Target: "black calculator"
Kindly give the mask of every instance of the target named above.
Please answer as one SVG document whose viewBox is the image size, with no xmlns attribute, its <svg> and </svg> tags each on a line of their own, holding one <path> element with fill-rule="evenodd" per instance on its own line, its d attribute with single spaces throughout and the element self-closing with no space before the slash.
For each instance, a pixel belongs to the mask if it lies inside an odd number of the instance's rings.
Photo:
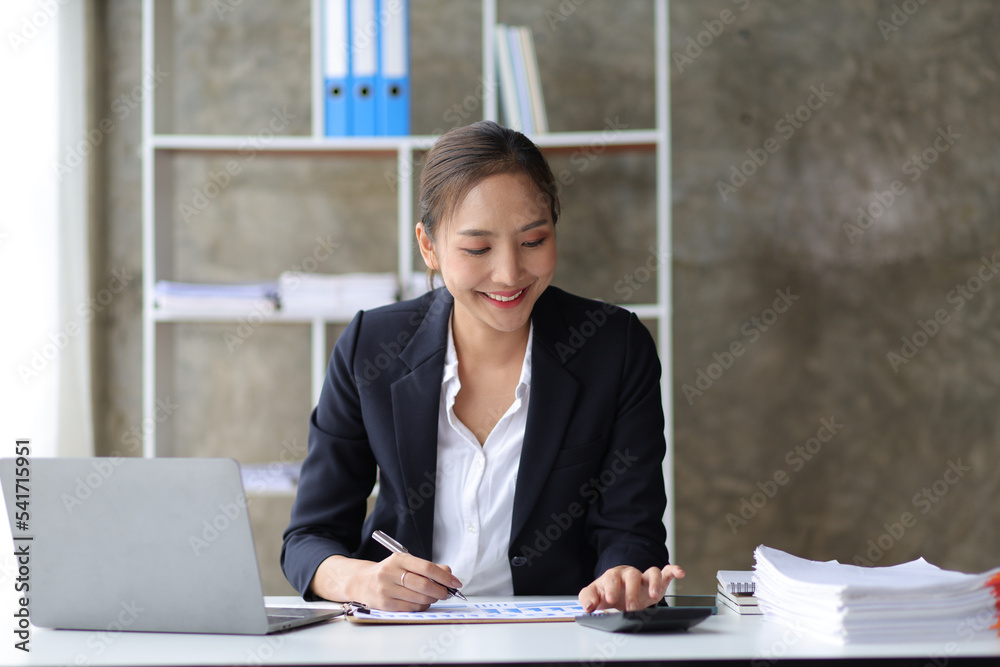
<svg viewBox="0 0 1000 667">
<path fill-rule="evenodd" d="M 640 632 L 661 632 L 686 630 L 700 623 L 718 611 L 714 595 L 689 596 L 668 596 L 658 604 L 639 611 L 601 611 L 576 617 L 575 621 L 582 625 L 607 631 L 635 633 Z"/>
</svg>

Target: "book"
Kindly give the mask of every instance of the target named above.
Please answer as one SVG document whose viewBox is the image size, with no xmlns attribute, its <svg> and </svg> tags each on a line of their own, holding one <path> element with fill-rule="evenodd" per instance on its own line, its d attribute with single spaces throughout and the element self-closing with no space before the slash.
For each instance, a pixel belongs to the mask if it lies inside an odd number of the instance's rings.
<svg viewBox="0 0 1000 667">
<path fill-rule="evenodd" d="M 497 24 L 494 35 L 497 75 L 504 123 L 509 127 L 527 134 L 536 134 L 548 132 L 548 126 L 533 35 L 528 27 Z"/>
</svg>

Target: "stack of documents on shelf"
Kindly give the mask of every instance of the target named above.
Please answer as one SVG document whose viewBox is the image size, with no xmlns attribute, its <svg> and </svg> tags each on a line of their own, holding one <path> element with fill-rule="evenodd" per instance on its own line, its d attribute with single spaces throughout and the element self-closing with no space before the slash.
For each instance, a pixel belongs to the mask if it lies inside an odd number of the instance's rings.
<svg viewBox="0 0 1000 667">
<path fill-rule="evenodd" d="M 227 315 L 245 315 L 250 312 L 271 313 L 277 306 L 277 283 L 272 282 L 245 284 L 202 284 L 165 281 L 160 281 L 155 284 L 154 295 L 155 306 L 158 310 L 167 313 Z"/>
<path fill-rule="evenodd" d="M 522 26 L 510 26 L 498 24 L 495 33 L 496 57 L 502 110 L 505 123 L 509 127 L 527 134 L 539 134 L 548 132 L 547 120 L 533 36 L 529 28 Z"/>
<path fill-rule="evenodd" d="M 351 317 L 359 310 L 369 309 L 394 302 L 398 292 L 396 275 L 392 273 L 358 273 L 334 275 L 312 274 L 296 272 L 285 272 L 279 277 L 278 291 L 282 312 L 292 315 L 302 315 L 312 317 Z"/>
<path fill-rule="evenodd" d="M 743 615 L 762 615 L 754 593 L 753 571 L 740 571 L 720 570 L 717 574 L 718 587 L 717 602 L 719 607 Z"/>
<path fill-rule="evenodd" d="M 264 464 L 240 464 L 241 477 L 245 493 L 288 493 L 293 492 L 297 489 L 301 466 L 301 462 L 282 463 L 278 461 Z"/>
<path fill-rule="evenodd" d="M 420 296 L 431 290 L 444 286 L 440 273 L 435 272 L 432 279 L 429 280 L 427 273 L 413 273 L 410 278 L 410 282 L 407 286 L 403 298 L 415 298 Z"/>
<path fill-rule="evenodd" d="M 957 641 L 996 636 L 1000 627 L 1000 568 L 977 574 L 943 570 L 921 559 L 890 567 L 862 567 L 834 562 L 810 561 L 761 545 L 755 551 L 755 593 L 765 619 L 805 630 L 839 643 L 898 641 Z"/>
</svg>

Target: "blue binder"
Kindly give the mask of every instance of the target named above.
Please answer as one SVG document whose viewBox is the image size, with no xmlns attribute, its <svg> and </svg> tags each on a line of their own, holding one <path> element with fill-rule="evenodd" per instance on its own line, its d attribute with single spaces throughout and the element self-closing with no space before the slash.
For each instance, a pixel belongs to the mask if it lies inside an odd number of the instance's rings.
<svg viewBox="0 0 1000 667">
<path fill-rule="evenodd" d="M 381 0 L 378 14 L 382 22 L 380 40 L 380 64 L 376 97 L 377 117 L 377 133 L 381 135 L 408 135 L 410 131 L 409 39 L 409 13 L 408 0 Z"/>
<path fill-rule="evenodd" d="M 349 12 L 349 0 L 324 0 L 321 6 L 322 16 L 322 45 L 325 122 L 325 136 L 343 136 L 351 134 L 349 77 L 350 73 Z"/>
<path fill-rule="evenodd" d="M 380 28 L 377 10 L 377 0 L 352 0 L 350 10 L 350 74 L 351 134 L 358 136 L 376 135 L 377 121 L 376 92 L 377 88 Z"/>
</svg>

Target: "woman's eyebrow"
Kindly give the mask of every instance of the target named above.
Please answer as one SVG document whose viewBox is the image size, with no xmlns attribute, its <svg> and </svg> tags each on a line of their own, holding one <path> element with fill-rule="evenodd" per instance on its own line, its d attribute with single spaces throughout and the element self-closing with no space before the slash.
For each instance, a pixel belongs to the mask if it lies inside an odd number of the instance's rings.
<svg viewBox="0 0 1000 667">
<path fill-rule="evenodd" d="M 478 237 L 490 237 L 495 235 L 492 231 L 470 228 L 472 229 L 464 229 L 459 231 L 458 234 L 463 236 Z M 526 232 L 549 223 L 549 219 L 540 219 L 529 223 L 520 228 L 519 233 Z"/>
</svg>

